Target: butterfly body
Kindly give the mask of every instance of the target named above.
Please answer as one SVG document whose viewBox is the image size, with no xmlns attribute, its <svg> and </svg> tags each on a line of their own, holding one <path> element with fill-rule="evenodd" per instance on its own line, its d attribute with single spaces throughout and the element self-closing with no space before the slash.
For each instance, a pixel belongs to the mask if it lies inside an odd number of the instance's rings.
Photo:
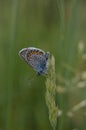
<svg viewBox="0 0 86 130">
<path fill-rule="evenodd" d="M 33 47 L 27 47 L 29 48 L 25 48 L 19 51 L 19 56 L 29 65 L 39 74 L 37 75 L 46 74 L 47 72 L 48 66 L 49 52 L 44 52 L 43 50 Z"/>
</svg>

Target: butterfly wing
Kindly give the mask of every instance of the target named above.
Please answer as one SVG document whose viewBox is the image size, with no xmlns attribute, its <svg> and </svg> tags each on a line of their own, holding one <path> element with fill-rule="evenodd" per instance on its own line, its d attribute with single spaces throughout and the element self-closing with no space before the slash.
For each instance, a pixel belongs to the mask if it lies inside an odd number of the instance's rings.
<svg viewBox="0 0 86 130">
<path fill-rule="evenodd" d="M 48 57 L 47 53 L 46 53 L 40 49 L 31 47 L 27 48 L 25 48 L 20 51 L 19 54 L 21 58 L 22 56 L 22 59 L 34 69 L 34 70 L 38 72 L 38 74 L 41 74 L 46 73 L 47 69 L 47 61 L 48 63 L 47 59 L 48 61 Z"/>
<path fill-rule="evenodd" d="M 44 52 L 40 50 L 35 49 L 33 50 L 32 50 L 27 53 L 27 57 L 28 63 L 31 67 L 39 73 L 43 73 L 43 72 L 46 67 L 46 63 L 45 52 Z"/>
</svg>

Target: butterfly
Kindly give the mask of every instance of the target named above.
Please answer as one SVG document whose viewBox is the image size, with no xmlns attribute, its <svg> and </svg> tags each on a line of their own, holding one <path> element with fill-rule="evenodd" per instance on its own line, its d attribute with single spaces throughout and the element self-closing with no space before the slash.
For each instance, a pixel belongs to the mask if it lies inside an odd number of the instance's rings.
<svg viewBox="0 0 86 130">
<path fill-rule="evenodd" d="M 49 52 L 45 52 L 42 50 L 38 48 L 33 47 L 29 47 L 27 48 L 23 48 L 23 49 L 19 51 L 19 56 L 29 65 L 36 71 L 38 75 L 47 74 L 49 61 L 48 62 L 50 53 Z"/>
</svg>

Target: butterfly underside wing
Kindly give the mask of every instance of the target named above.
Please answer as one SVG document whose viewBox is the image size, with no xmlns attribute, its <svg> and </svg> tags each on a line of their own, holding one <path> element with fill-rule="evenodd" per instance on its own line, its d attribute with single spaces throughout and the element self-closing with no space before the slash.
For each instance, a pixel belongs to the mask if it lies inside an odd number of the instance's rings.
<svg viewBox="0 0 86 130">
<path fill-rule="evenodd" d="M 27 47 L 29 48 L 25 48 L 19 51 L 19 56 L 29 65 L 39 74 L 37 75 L 46 74 L 47 74 L 48 66 L 49 52 L 44 52 L 43 50 L 33 47 Z"/>
</svg>

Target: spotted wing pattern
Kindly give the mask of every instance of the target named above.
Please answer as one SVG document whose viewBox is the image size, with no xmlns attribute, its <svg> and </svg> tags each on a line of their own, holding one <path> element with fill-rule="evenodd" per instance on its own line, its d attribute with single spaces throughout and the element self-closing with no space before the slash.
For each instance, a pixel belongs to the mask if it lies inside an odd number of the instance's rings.
<svg viewBox="0 0 86 130">
<path fill-rule="evenodd" d="M 36 71 L 38 71 L 36 72 L 40 75 L 41 74 L 46 74 L 47 73 L 48 65 L 49 53 L 48 52 L 46 53 L 42 50 L 37 48 L 31 47 L 27 48 L 25 48 L 20 51 L 19 53 L 20 57 L 22 57 L 23 60 L 28 64 Z"/>
</svg>

